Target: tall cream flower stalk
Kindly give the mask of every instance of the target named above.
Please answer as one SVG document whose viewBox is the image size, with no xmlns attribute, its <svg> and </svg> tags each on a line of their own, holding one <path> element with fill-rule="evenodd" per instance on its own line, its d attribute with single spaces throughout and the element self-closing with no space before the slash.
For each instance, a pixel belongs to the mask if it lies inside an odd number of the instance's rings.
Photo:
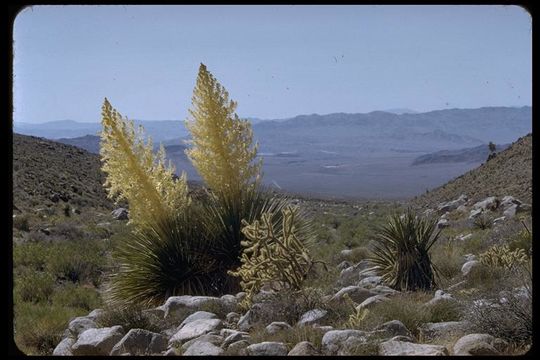
<svg viewBox="0 0 540 360">
<path fill-rule="evenodd" d="M 143 226 L 151 221 L 183 211 L 190 202 L 188 191 L 186 174 L 183 172 L 179 179 L 175 181 L 173 175 L 175 170 L 171 163 L 165 166 L 165 153 L 163 145 L 155 156 L 153 152 L 152 141 L 150 137 L 145 145 L 144 138 L 144 131 L 142 127 L 135 131 L 133 121 L 123 118 L 111 105 L 106 98 L 102 107 L 102 125 L 100 155 L 103 163 L 102 170 L 108 174 L 104 185 L 108 190 L 108 197 L 117 200 L 128 200 L 130 211 L 130 222 L 138 226 Z"/>
</svg>

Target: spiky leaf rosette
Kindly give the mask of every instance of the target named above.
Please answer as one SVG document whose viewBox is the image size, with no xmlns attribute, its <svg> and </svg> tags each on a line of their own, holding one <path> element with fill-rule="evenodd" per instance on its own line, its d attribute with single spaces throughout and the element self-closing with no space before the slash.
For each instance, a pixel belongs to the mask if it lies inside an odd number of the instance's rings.
<svg viewBox="0 0 540 360">
<path fill-rule="evenodd" d="M 119 264 L 119 271 L 111 276 L 106 296 L 109 302 L 118 306 L 122 305 L 135 304 L 146 306 L 155 306 L 163 303 L 168 297 L 178 295 L 217 295 L 221 293 L 216 284 L 217 261 L 212 255 L 213 235 L 205 232 L 205 227 L 201 222 L 201 216 L 192 205 L 188 210 L 173 217 L 166 217 L 149 224 L 140 231 L 134 232 L 122 240 L 113 253 L 114 261 Z"/>
<path fill-rule="evenodd" d="M 410 209 L 403 215 L 396 214 L 390 217 L 387 223 L 378 228 L 376 235 L 374 247 L 372 254 L 368 259 L 374 266 L 370 269 L 378 271 L 387 285 L 398 290 L 430 290 L 436 286 L 435 278 L 437 271 L 430 259 L 429 250 L 439 237 L 440 231 L 436 231 L 436 219 L 419 218 Z"/>
<path fill-rule="evenodd" d="M 175 170 L 171 163 L 165 166 L 165 152 L 162 145 L 158 153 L 154 155 L 150 138 L 145 145 L 144 138 L 144 131 L 141 126 L 136 133 L 133 122 L 123 118 L 111 105 L 106 98 L 102 108 L 102 125 L 100 155 L 103 163 L 102 170 L 108 174 L 104 185 L 108 190 L 108 197 L 118 200 L 124 199 L 128 201 L 130 209 L 130 223 L 141 226 L 154 220 L 182 212 L 190 202 L 185 172 L 177 181 L 172 178 Z"/>
<path fill-rule="evenodd" d="M 205 65 L 201 63 L 192 99 L 193 108 L 189 110 L 190 116 L 186 122 L 186 127 L 190 130 L 193 141 L 193 147 L 185 151 L 206 184 L 215 194 L 232 199 L 239 197 L 241 192 L 251 186 L 255 186 L 260 174 L 261 162 L 255 162 L 258 144 L 253 144 L 253 134 L 249 121 L 240 119 L 235 112 L 237 104 L 229 98 L 228 92 L 219 84 L 215 78 L 207 69 Z"/>
</svg>

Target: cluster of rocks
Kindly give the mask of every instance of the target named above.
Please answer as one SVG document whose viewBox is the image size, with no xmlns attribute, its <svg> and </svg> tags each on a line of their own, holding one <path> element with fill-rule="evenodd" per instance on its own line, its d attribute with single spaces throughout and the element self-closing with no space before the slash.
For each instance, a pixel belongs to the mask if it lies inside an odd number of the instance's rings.
<svg viewBox="0 0 540 360">
<path fill-rule="evenodd" d="M 490 213 L 493 215 L 497 214 L 501 215 L 493 220 L 494 225 L 508 219 L 514 217 L 517 213 L 531 210 L 531 205 L 526 204 L 511 196 L 505 196 L 501 199 L 495 196 L 491 196 L 472 204 L 469 198 L 465 195 L 461 195 L 460 197 L 452 201 L 440 203 L 436 209 L 428 209 L 424 211 L 424 215 L 430 215 L 437 213 L 440 217 L 436 227 L 441 228 L 449 227 L 451 223 L 449 217 L 451 212 L 460 213 L 467 216 L 469 220 L 473 220 L 484 214 Z"/>
<path fill-rule="evenodd" d="M 328 311 L 324 309 L 312 309 L 304 313 L 294 325 L 271 316 L 277 313 L 264 299 L 272 296 L 272 292 L 263 290 L 254 297 L 254 303 L 246 313 L 240 315 L 238 303 L 244 298 L 245 292 L 221 297 L 199 296 L 171 296 L 163 305 L 143 312 L 163 320 L 162 324 L 170 324 L 158 332 L 141 329 L 125 329 L 121 325 L 99 327 L 99 319 L 103 314 L 103 310 L 98 309 L 83 317 L 77 317 L 70 322 L 62 340 L 54 350 L 53 355 L 244 355 L 252 356 L 317 355 L 351 355 L 362 353 L 385 355 L 450 355 L 449 349 L 441 345 L 419 343 L 406 326 L 398 320 L 389 321 L 369 331 L 349 329 L 336 329 L 328 324 Z M 375 275 L 365 261 L 343 268 L 339 281 L 345 285 L 333 294 L 325 296 L 324 300 L 331 305 L 340 306 L 349 298 L 361 309 L 369 308 L 378 303 L 386 301 L 399 292 L 384 285 L 380 276 Z M 465 321 L 453 322 L 429 323 L 421 325 L 419 338 L 426 340 L 451 334 L 461 336 L 452 349 L 454 354 L 498 354 L 503 343 L 487 334 L 467 334 L 471 325 Z M 293 345 L 274 341 L 253 342 L 250 332 L 255 326 L 269 336 L 280 332 L 308 326 L 319 332 L 322 339 L 320 349 L 306 340 Z M 438 289 L 435 295 L 425 306 L 431 306 L 443 301 L 456 301 L 451 294 Z M 215 306 L 228 313 L 222 318 L 214 313 L 204 310 Z"/>
</svg>

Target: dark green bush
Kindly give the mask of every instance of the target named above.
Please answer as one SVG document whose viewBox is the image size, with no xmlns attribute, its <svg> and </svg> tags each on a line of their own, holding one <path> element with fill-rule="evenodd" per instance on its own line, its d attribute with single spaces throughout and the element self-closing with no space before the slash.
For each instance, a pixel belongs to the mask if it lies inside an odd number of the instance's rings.
<svg viewBox="0 0 540 360">
<path fill-rule="evenodd" d="M 391 287 L 398 290 L 430 290 L 436 286 L 435 277 L 435 271 L 429 253 L 430 249 L 439 238 L 440 230 L 436 232 L 436 219 L 424 219 L 417 217 L 410 209 L 403 215 L 395 214 L 389 218 L 387 223 L 377 228 L 372 254 L 369 259 L 377 271 L 381 274 L 383 281 Z"/>
<path fill-rule="evenodd" d="M 56 291 L 52 296 L 52 301 L 55 305 L 82 309 L 89 311 L 100 307 L 102 303 L 100 295 L 95 289 L 78 286 L 68 282 L 66 285 Z"/>
</svg>

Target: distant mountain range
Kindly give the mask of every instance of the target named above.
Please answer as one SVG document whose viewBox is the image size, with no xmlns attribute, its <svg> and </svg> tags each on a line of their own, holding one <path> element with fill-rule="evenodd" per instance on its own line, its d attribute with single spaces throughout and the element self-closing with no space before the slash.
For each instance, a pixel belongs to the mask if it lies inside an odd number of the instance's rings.
<svg viewBox="0 0 540 360">
<path fill-rule="evenodd" d="M 487 157 L 487 145 L 490 141 L 497 144 L 507 144 L 532 131 L 532 107 L 487 107 L 476 109 L 452 109 L 419 113 L 404 113 L 400 115 L 382 111 L 360 114 L 339 113 L 324 115 L 301 115 L 290 119 L 270 120 L 252 119 L 254 137 L 259 143 L 259 154 L 264 160 L 263 164 L 264 178 L 267 184 L 292 192 L 307 193 L 317 197 L 333 196 L 379 198 L 389 198 L 413 196 L 439 185 L 481 164 Z M 59 140 L 64 143 L 78 146 L 96 154 L 99 150 L 99 138 L 100 124 L 61 121 L 41 124 L 15 124 L 15 132 Z M 185 155 L 184 150 L 189 144 L 189 134 L 182 121 L 135 121 L 145 127 L 145 132 L 153 138 L 155 146 L 162 142 L 169 158 L 176 166 L 177 172 L 186 171 L 189 179 L 198 180 L 199 176 Z M 423 164 L 427 166 L 410 166 Z"/>
<path fill-rule="evenodd" d="M 480 146 L 469 148 L 454 150 L 444 150 L 419 156 L 412 163 L 413 166 L 418 165 L 441 163 L 480 163 L 486 161 L 490 153 L 488 145 L 480 145 Z M 502 145 L 496 145 L 496 153 L 506 149 L 511 145 L 509 144 Z"/>
</svg>

